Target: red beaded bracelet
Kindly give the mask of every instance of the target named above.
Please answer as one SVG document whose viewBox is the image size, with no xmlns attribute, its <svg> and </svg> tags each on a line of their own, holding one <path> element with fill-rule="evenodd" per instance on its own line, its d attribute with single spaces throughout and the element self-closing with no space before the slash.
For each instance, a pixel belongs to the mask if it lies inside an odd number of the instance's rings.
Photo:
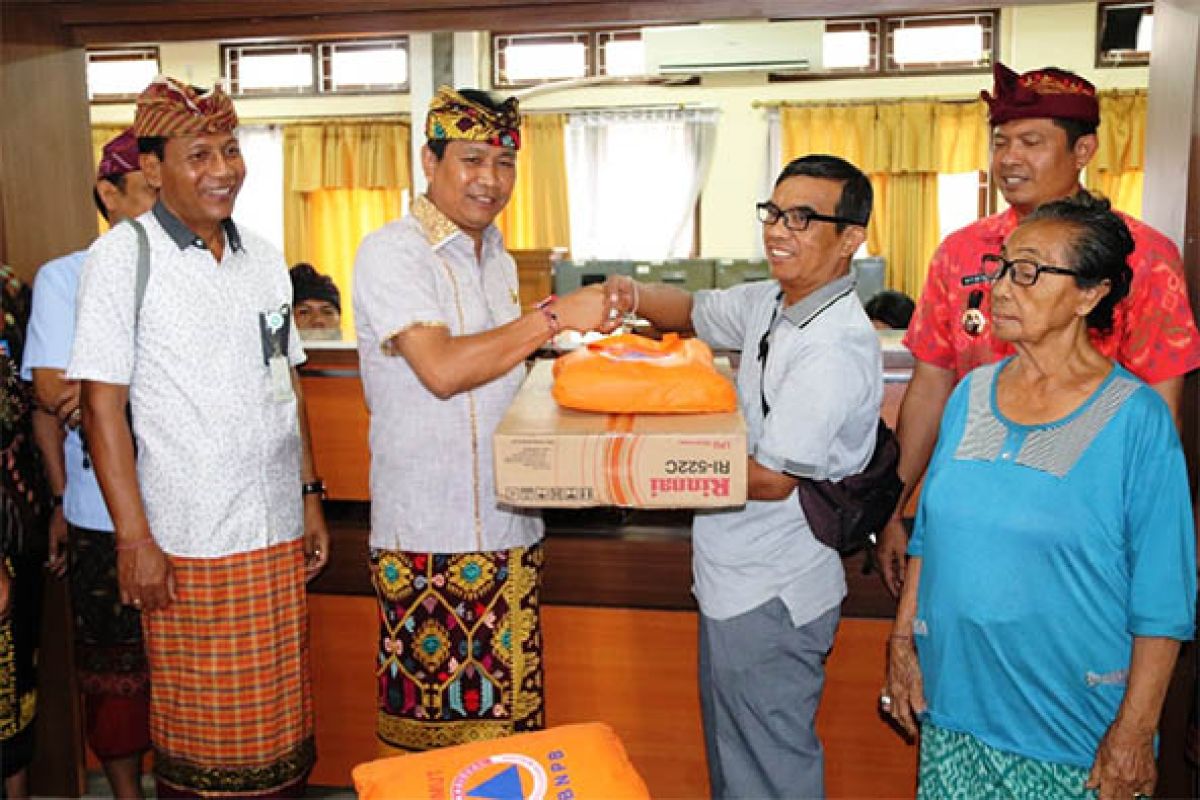
<svg viewBox="0 0 1200 800">
<path fill-rule="evenodd" d="M 535 308 L 542 313 L 550 330 L 550 337 L 552 338 L 561 332 L 561 325 L 557 315 L 550 307 L 557 299 L 556 295 L 551 294 L 535 305 Z"/>
</svg>

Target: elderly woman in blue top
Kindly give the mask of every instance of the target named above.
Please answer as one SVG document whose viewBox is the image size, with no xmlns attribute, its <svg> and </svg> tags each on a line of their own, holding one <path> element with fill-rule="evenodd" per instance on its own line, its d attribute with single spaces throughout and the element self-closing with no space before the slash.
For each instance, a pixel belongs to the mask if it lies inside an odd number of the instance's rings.
<svg viewBox="0 0 1200 800">
<path fill-rule="evenodd" d="M 918 798 L 1121 798 L 1149 795 L 1155 786 L 1155 731 L 1180 642 L 1193 636 L 1196 583 L 1194 535 L 1183 454 L 1169 410 L 1155 391 L 1092 348 L 1089 335 L 1111 325 L 1113 307 L 1127 294 L 1132 275 L 1126 261 L 1134 246 L 1129 231 L 1105 202 L 1082 192 L 1072 199 L 1046 204 L 1027 217 L 995 255 L 984 256 L 983 274 L 993 281 L 992 314 L 997 336 L 1014 344 L 1016 356 L 970 373 L 955 389 L 944 414 L 909 550 L 910 566 L 888 651 L 887 681 L 881 703 L 911 736 L 922 719 Z"/>
</svg>

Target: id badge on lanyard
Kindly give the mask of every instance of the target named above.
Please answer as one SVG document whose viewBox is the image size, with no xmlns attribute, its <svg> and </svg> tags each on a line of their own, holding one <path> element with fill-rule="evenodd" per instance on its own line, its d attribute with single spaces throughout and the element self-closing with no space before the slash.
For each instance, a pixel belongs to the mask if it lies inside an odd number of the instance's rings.
<svg viewBox="0 0 1200 800">
<path fill-rule="evenodd" d="M 259 317 L 262 340 L 264 362 L 269 371 L 269 379 L 271 398 L 276 402 L 288 402 L 294 398 L 290 366 L 287 357 L 291 308 L 286 302 L 277 309 L 260 312 Z"/>
<path fill-rule="evenodd" d="M 984 291 L 976 289 L 969 293 L 967 307 L 962 314 L 961 323 L 964 332 L 970 337 L 980 337 L 985 331 L 988 324 L 988 319 L 981 308 L 984 297 Z"/>
</svg>

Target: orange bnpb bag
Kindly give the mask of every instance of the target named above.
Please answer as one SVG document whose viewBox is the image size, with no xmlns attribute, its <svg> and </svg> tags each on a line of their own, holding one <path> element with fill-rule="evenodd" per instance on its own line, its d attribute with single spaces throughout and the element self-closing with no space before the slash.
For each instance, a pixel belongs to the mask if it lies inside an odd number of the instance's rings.
<svg viewBox="0 0 1200 800">
<path fill-rule="evenodd" d="M 618 736 L 606 725 L 597 722 L 559 726 L 551 729 L 368 762 L 354 767 L 352 774 L 359 800 L 393 800 L 400 797 L 424 800 L 606 800 L 649 800 L 651 794 L 629 761 Z"/>
<path fill-rule="evenodd" d="M 712 413 L 733 412 L 737 407 L 736 390 L 729 380 L 716 371 L 711 350 L 703 341 L 694 338 L 682 339 L 676 334 L 665 334 L 660 342 L 630 333 L 602 339 L 561 357 L 554 364 L 553 397 L 561 406 L 577 410 L 606 413 L 651 414 Z"/>
</svg>

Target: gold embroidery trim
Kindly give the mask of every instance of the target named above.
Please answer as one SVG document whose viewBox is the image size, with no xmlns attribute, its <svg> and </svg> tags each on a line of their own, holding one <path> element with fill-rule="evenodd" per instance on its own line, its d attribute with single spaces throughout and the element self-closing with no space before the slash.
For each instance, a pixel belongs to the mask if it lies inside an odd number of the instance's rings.
<svg viewBox="0 0 1200 800">
<path fill-rule="evenodd" d="M 453 289 L 460 334 L 465 333 L 465 317 L 458 282 L 448 262 L 436 253 L 437 247 L 455 234 L 462 231 L 442 213 L 424 194 L 414 201 L 411 213 L 421 226 L 422 231 L 433 248 L 451 283 Z M 467 391 L 467 397 L 471 422 L 473 463 L 472 468 L 476 548 L 482 551 L 482 518 L 480 500 L 481 488 L 480 483 L 478 418 L 473 391 Z"/>
<path fill-rule="evenodd" d="M 499 738 L 516 732 L 513 720 L 479 720 L 444 722 L 414 721 L 395 718 L 381 711 L 377 714 L 377 735 L 388 745 L 394 748 L 411 751 L 420 751 Z"/>
<path fill-rule="evenodd" d="M 474 524 L 477 550 L 483 550 L 482 535 L 482 518 L 480 502 L 481 487 L 480 482 L 478 421 L 473 390 L 466 391 L 468 401 L 472 435 L 472 471 L 474 506 Z M 438 258 L 452 285 L 460 333 L 465 333 L 465 317 L 458 283 L 450 264 L 438 254 Z"/>
<path fill-rule="evenodd" d="M 422 194 L 413 202 L 411 213 L 420 225 L 425 236 L 434 248 L 438 247 L 461 230 L 458 226 L 447 217 L 430 201 L 426 195 Z"/>
<path fill-rule="evenodd" d="M 16 680 L 16 662 L 15 645 L 10 619 L 0 624 L 0 739 L 7 740 L 23 730 L 32 722 L 36 711 L 37 695 L 35 688 L 22 693 L 18 692 Z M 4 562 L 0 562 L 0 569 L 5 568 Z"/>
</svg>

